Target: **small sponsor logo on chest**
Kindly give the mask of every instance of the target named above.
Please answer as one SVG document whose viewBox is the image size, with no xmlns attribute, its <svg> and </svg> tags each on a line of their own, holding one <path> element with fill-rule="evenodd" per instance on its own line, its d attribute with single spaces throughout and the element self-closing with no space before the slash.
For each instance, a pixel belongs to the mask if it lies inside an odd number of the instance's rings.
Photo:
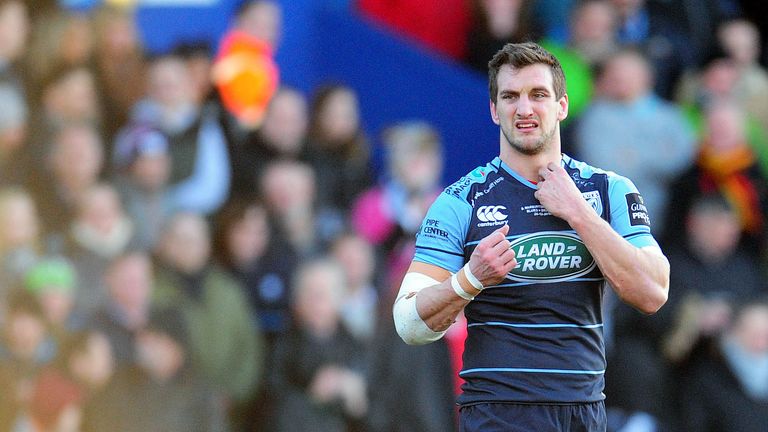
<svg viewBox="0 0 768 432">
<path fill-rule="evenodd" d="M 566 280 L 589 273 L 596 265 L 595 261 L 584 244 L 579 237 L 572 233 L 552 231 L 545 231 L 527 235 L 514 240 L 510 247 L 515 252 L 518 265 L 508 274 L 509 278 L 518 281 L 554 282 Z"/>
<path fill-rule="evenodd" d="M 490 205 L 488 206 L 482 206 L 477 209 L 476 213 L 477 219 L 481 222 L 476 225 L 479 227 L 500 226 L 507 223 L 508 215 L 504 212 L 508 209 L 504 206 L 498 205 Z"/>
</svg>

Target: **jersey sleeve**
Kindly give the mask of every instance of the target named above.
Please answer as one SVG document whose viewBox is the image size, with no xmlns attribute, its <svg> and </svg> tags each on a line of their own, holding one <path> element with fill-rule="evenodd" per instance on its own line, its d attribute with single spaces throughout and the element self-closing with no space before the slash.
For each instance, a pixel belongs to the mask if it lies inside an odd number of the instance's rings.
<svg viewBox="0 0 768 432">
<path fill-rule="evenodd" d="M 454 273 L 458 271 L 464 264 L 464 244 L 471 214 L 471 206 L 466 202 L 455 196 L 445 193 L 441 193 L 430 208 L 416 236 L 416 244 L 414 261 L 435 265 Z"/>
<path fill-rule="evenodd" d="M 611 211 L 611 225 L 614 230 L 636 247 L 654 246 L 659 247 L 651 232 L 651 222 L 643 199 L 636 187 L 629 179 L 615 175 L 609 178 L 609 196 Z"/>
</svg>

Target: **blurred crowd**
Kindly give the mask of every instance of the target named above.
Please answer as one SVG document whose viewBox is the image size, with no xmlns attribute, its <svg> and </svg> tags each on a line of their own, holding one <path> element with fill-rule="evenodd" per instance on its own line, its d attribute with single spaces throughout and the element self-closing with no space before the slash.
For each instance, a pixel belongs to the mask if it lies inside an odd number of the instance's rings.
<svg viewBox="0 0 768 432">
<path fill-rule="evenodd" d="M 372 139 L 365 134 L 356 90 L 341 83 L 327 83 L 309 94 L 279 85 L 261 112 L 235 111 L 215 82 L 218 47 L 186 42 L 166 53 L 150 55 L 143 49 L 132 8 L 107 4 L 76 12 L 47 1 L 0 0 L 0 386 L 0 431 L 25 432 L 123 431 L 442 432 L 454 430 L 464 325 L 454 324 L 444 339 L 423 347 L 406 346 L 394 333 L 390 306 L 413 253 L 414 237 L 431 202 L 443 189 L 443 163 L 458 155 L 445 155 L 439 131 L 424 121 L 409 119 L 390 125 L 380 137 L 385 155 L 382 172 L 374 171 Z M 762 55 L 763 30 L 751 20 L 751 1 L 538 0 L 406 1 L 362 0 L 348 3 L 351 10 L 379 21 L 471 73 L 485 73 L 487 60 L 507 41 L 538 40 L 560 58 L 568 78 L 571 114 L 563 126 L 565 152 L 633 179 L 645 198 L 655 232 L 672 265 L 670 300 L 658 314 L 646 317 L 608 296 L 605 311 L 608 369 L 606 393 L 611 431 L 753 431 L 768 426 L 768 250 L 768 77 Z M 270 0 L 250 0 L 238 7 L 230 32 L 260 44 L 267 55 L 279 45 L 282 23 L 280 3 Z"/>
</svg>

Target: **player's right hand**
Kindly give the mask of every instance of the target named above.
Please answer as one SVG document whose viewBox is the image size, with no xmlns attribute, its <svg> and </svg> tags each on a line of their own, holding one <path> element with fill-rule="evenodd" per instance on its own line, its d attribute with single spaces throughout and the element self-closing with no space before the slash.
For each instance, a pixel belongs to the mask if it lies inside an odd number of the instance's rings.
<svg viewBox="0 0 768 432">
<path fill-rule="evenodd" d="M 514 251 L 510 247 L 510 242 L 505 238 L 509 230 L 509 226 L 505 224 L 501 227 L 480 241 L 470 257 L 469 266 L 472 272 L 485 287 L 495 285 L 503 281 L 509 271 L 511 271 L 517 264 Z"/>
</svg>

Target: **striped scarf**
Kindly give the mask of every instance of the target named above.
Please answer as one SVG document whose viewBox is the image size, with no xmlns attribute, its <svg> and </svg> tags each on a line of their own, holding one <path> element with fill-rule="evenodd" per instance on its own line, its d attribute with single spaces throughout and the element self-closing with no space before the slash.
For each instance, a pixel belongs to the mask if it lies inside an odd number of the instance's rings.
<svg viewBox="0 0 768 432">
<path fill-rule="evenodd" d="M 702 146 L 698 160 L 698 164 L 702 171 L 702 185 L 705 189 L 708 183 L 716 187 L 719 192 L 728 200 L 737 212 L 742 226 L 745 232 L 753 234 L 761 232 L 763 222 L 758 193 L 748 171 L 756 162 L 755 156 L 751 149 L 745 145 L 733 150 L 725 152 L 713 152 L 706 141 Z"/>
</svg>

